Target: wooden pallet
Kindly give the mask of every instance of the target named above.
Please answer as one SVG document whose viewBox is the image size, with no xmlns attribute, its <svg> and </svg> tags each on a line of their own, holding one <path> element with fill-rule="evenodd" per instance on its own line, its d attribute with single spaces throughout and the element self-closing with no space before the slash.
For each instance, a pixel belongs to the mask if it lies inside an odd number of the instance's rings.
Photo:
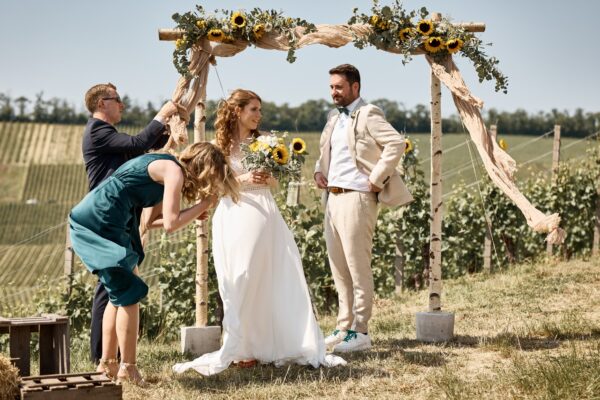
<svg viewBox="0 0 600 400">
<path fill-rule="evenodd" d="M 39 332 L 40 370 L 40 374 L 47 374 L 66 373 L 70 372 L 70 349 L 69 322 L 67 317 L 54 314 L 43 314 L 39 317 L 9 318 L 0 317 L 0 334 L 9 332 L 10 352 L 10 357 L 16 359 L 14 365 L 19 369 L 21 377 L 30 375 L 30 344 L 32 332 Z"/>
<path fill-rule="evenodd" d="M 97 372 L 89 373 L 67 374 L 34 376 L 22 378 L 20 385 L 21 400 L 79 400 L 83 399 L 88 400 L 122 400 L 122 386 L 115 383 L 108 378 L 103 373 Z"/>
</svg>

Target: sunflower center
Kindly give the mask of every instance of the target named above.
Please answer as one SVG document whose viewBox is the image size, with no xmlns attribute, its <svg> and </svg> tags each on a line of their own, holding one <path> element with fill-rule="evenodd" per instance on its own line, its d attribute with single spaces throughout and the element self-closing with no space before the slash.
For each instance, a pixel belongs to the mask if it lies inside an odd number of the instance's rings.
<svg viewBox="0 0 600 400">
<path fill-rule="evenodd" d="M 423 23 L 419 25 L 419 29 L 424 32 L 428 32 L 430 28 L 429 24 L 425 23 Z"/>
<path fill-rule="evenodd" d="M 433 39 L 430 41 L 430 45 L 434 47 L 439 47 L 437 46 L 441 45 L 441 41 L 437 39 Z"/>
<path fill-rule="evenodd" d="M 294 150 L 298 151 L 302 150 L 302 143 L 298 142 L 295 142 L 293 146 Z"/>
<path fill-rule="evenodd" d="M 239 25 L 243 24 L 244 20 L 242 16 L 237 16 L 234 20 L 234 22 L 238 25 Z"/>
</svg>

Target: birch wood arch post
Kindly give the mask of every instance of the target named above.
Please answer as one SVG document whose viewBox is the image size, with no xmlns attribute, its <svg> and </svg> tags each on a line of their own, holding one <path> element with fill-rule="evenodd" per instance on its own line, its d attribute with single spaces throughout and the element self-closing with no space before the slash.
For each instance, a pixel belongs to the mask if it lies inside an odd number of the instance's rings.
<svg viewBox="0 0 600 400">
<path fill-rule="evenodd" d="M 483 107 L 483 102 L 472 94 L 465 84 L 451 56 L 436 60 L 419 47 L 411 54 L 424 54 L 431 68 L 432 98 L 432 201 L 431 252 L 432 263 L 429 276 L 430 292 L 429 310 L 436 314 L 441 312 L 441 230 L 442 212 L 441 189 L 441 120 L 440 87 L 442 83 L 450 90 L 461 119 L 477 149 L 486 170 L 493 183 L 507 195 L 523 213 L 529 226 L 537 232 L 548 233 L 546 240 L 550 243 L 561 243 L 566 233 L 559 227 L 560 219 L 558 214 L 547 215 L 536 209 L 518 189 L 513 178 L 517 163 L 490 137 L 479 110 Z M 216 57 L 230 57 L 246 49 L 251 43 L 246 40 L 231 38 L 225 42 L 208 40 L 205 35 L 190 47 L 189 73 L 180 77 L 172 97 L 172 101 L 179 102 L 190 114 L 206 92 L 206 83 L 209 67 Z M 313 44 L 321 44 L 333 48 L 337 48 L 358 40 L 367 41 L 374 31 L 372 26 L 364 23 L 335 25 L 325 24 L 315 26 L 315 30 L 308 32 L 304 27 L 296 26 L 291 33 L 295 39 L 294 50 Z M 258 48 L 287 51 L 291 48 L 288 36 L 276 31 L 269 31 L 252 43 Z M 173 147 L 186 132 L 185 116 L 172 118 L 169 124 L 173 140 L 167 145 Z M 185 31 L 178 29 L 158 29 L 159 40 L 172 41 L 185 38 Z M 451 24 L 470 32 L 485 32 L 485 24 L 468 22 Z M 400 48 L 388 47 L 382 50 L 397 54 L 403 54 Z M 198 265 L 198 271 L 206 271 L 206 266 Z M 198 307 L 206 307 L 205 301 L 196 300 L 201 303 Z M 435 20 L 441 20 L 441 14 L 435 14 Z M 207 259 L 199 256 L 198 262 Z M 197 293 L 207 293 L 198 288 Z"/>
</svg>

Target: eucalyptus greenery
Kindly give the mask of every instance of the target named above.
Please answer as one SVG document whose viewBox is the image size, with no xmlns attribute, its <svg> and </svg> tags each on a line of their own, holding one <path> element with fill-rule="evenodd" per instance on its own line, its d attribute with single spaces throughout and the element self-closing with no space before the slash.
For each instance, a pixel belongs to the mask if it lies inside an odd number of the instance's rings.
<svg viewBox="0 0 600 400">
<path fill-rule="evenodd" d="M 355 46 L 361 49 L 370 44 L 380 49 L 398 52 L 404 56 L 403 63 L 409 62 L 416 51 L 421 51 L 433 57 L 436 61 L 440 61 L 454 53 L 458 53 L 470 59 L 475 67 L 480 83 L 484 80 L 495 80 L 495 90 L 507 93 L 508 79 L 497 67 L 499 61 L 494 57 L 490 57 L 484 52 L 484 43 L 472 33 L 459 26 L 453 25 L 450 19 L 443 17 L 439 22 L 428 19 L 429 12 L 424 6 L 418 11 L 414 10 L 409 12 L 404 9 L 400 1 L 396 0 L 392 6 L 380 6 L 379 0 L 373 0 L 371 14 L 358 13 L 358 8 L 354 8 L 353 15 L 347 23 L 351 25 L 359 23 L 372 25 L 372 31 L 367 38 L 355 36 L 354 41 Z"/>
<path fill-rule="evenodd" d="M 302 19 L 287 17 L 280 11 L 255 8 L 248 12 L 242 11 L 215 10 L 214 13 L 206 13 L 202 6 L 197 5 L 196 10 L 182 14 L 176 13 L 171 17 L 177 23 L 176 27 L 184 32 L 183 37 L 177 40 L 173 56 L 173 62 L 178 72 L 182 75 L 188 75 L 189 60 L 188 51 L 199 39 L 206 37 L 211 41 L 228 43 L 237 40 L 255 43 L 264 35 L 273 32 L 279 35 L 283 35 L 287 38 L 289 47 L 287 61 L 292 63 L 296 60 L 295 53 L 297 38 L 294 31 L 296 27 L 303 27 L 305 33 L 311 32 L 316 29 L 314 25 Z"/>
</svg>

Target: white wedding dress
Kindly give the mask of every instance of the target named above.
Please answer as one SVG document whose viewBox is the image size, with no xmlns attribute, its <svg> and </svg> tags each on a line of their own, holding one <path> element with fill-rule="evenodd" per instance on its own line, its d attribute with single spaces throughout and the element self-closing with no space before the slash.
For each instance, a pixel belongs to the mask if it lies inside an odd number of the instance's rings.
<svg viewBox="0 0 600 400">
<path fill-rule="evenodd" d="M 212 219 L 213 258 L 224 308 L 222 347 L 218 351 L 206 354 L 192 361 L 174 365 L 173 370 L 180 373 L 192 368 L 203 375 L 214 375 L 224 370 L 233 362 L 254 359 L 262 363 L 273 363 L 277 366 L 293 363 L 317 367 L 321 365 L 329 367 L 347 364 L 342 358 L 327 353 L 322 333 L 314 315 L 298 249 L 293 236 L 281 215 L 268 186 L 242 185 L 241 201 L 236 205 L 228 196 L 221 199 Z M 237 175 L 244 173 L 240 159 L 232 156 L 230 161 Z"/>
</svg>

